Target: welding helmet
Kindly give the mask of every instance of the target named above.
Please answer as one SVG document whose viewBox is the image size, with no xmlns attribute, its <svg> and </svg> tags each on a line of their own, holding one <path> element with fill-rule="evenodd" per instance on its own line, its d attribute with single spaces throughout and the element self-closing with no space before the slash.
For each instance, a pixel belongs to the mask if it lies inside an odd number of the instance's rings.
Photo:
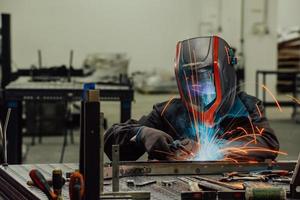
<svg viewBox="0 0 300 200">
<path fill-rule="evenodd" d="M 181 99 L 193 117 L 198 119 L 208 125 L 213 125 L 217 116 L 220 117 L 224 116 L 232 106 L 234 102 L 236 93 L 236 75 L 233 65 L 236 64 L 236 59 L 233 51 L 227 43 L 222 38 L 214 36 L 207 37 L 202 37 L 194 38 L 178 42 L 176 47 L 175 72 L 177 83 Z"/>
</svg>

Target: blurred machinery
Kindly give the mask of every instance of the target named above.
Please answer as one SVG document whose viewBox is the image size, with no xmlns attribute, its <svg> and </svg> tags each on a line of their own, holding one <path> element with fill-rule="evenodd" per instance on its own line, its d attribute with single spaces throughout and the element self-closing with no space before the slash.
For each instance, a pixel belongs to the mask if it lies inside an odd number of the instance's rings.
<svg viewBox="0 0 300 200">
<path fill-rule="evenodd" d="M 87 56 L 83 63 L 84 70 L 93 71 L 93 74 L 85 78 L 89 80 L 89 82 L 99 82 L 97 81 L 106 82 L 118 82 L 120 78 L 120 76 L 122 80 L 124 76 L 125 80 L 128 76 L 128 68 L 130 60 L 126 54 L 124 53 L 95 53 Z"/>
<path fill-rule="evenodd" d="M 160 73 L 153 71 L 155 72 L 137 72 L 133 73 L 133 77 L 134 87 L 138 92 L 143 93 L 149 94 L 170 93 L 178 93 L 178 90 L 174 74 L 170 74 L 161 72 Z"/>
</svg>

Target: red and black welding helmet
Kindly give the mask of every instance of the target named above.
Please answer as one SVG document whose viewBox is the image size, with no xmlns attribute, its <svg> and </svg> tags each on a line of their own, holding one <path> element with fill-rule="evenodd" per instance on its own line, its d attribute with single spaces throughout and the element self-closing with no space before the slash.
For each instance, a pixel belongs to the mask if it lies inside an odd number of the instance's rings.
<svg viewBox="0 0 300 200">
<path fill-rule="evenodd" d="M 233 51 L 227 43 L 222 38 L 215 36 L 211 36 L 207 37 L 202 37 L 194 38 L 178 42 L 176 49 L 175 72 L 177 83 L 181 98 L 187 108 L 194 118 L 196 118 L 208 125 L 212 125 L 215 121 L 216 116 L 221 117 L 227 113 L 234 103 L 236 92 L 236 75 L 233 65 L 237 63 Z"/>
</svg>

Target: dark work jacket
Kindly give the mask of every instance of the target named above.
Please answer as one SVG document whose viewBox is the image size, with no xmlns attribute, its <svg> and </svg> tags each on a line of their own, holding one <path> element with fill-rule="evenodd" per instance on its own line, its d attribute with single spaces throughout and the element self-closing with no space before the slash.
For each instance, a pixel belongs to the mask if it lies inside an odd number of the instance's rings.
<svg viewBox="0 0 300 200">
<path fill-rule="evenodd" d="M 104 136 L 105 147 L 104 148 L 105 152 L 110 159 L 112 159 L 111 149 L 113 144 L 119 144 L 120 148 L 120 160 L 136 160 L 145 153 L 145 149 L 143 145 L 130 141 L 131 138 L 134 137 L 142 126 L 158 129 L 170 135 L 175 140 L 179 140 L 188 137 L 188 135 L 184 134 L 191 126 L 190 118 L 186 108 L 180 99 L 172 99 L 172 101 L 155 104 L 151 113 L 137 121 L 131 119 L 124 123 L 115 124 L 107 130 Z M 279 143 L 264 114 L 263 106 L 261 101 L 255 97 L 248 95 L 243 92 L 241 92 L 236 96 L 234 105 L 225 117 L 221 118 L 219 121 L 219 128 L 225 133 L 231 130 L 230 134 L 224 134 L 223 139 L 227 140 L 235 138 L 245 134 L 239 127 L 241 127 L 250 134 L 254 132 L 258 135 L 258 131 L 263 129 L 263 134 L 256 137 L 257 144 L 251 144 L 252 147 L 261 147 L 276 151 L 279 149 Z M 265 159 L 276 159 L 277 153 L 270 151 L 257 152 L 251 151 L 245 156 L 245 160 L 256 160 L 261 161 Z M 254 138 L 250 137 L 246 137 L 237 141 L 244 143 L 250 142 Z M 169 102 L 168 106 L 165 105 Z"/>
</svg>

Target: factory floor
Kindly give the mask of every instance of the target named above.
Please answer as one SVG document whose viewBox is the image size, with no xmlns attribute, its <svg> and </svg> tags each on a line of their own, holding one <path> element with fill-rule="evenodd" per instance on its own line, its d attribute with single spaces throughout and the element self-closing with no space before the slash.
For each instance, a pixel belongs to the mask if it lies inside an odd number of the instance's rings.
<svg viewBox="0 0 300 200">
<path fill-rule="evenodd" d="M 282 113 L 275 108 L 267 108 L 267 117 L 269 118 L 271 126 L 275 131 L 280 142 L 281 150 L 289 154 L 286 156 L 279 156 L 278 159 L 285 160 L 297 159 L 300 149 L 300 123 L 297 123 L 291 119 L 291 115 L 292 109 L 284 108 Z M 59 163 L 63 141 L 63 137 L 55 136 L 44 136 L 41 144 L 31 145 L 31 137 L 24 137 L 23 139 L 24 163 Z M 166 101 L 175 95 L 144 95 L 135 93 L 135 101 L 133 102 L 132 113 L 132 118 L 137 120 L 140 116 L 148 114 L 151 110 L 154 103 Z M 74 144 L 70 144 L 70 140 L 66 148 L 63 162 L 68 163 L 78 162 L 79 156 L 79 130 L 74 130 Z M 108 121 L 109 126 L 119 121 L 119 102 L 105 102 L 101 103 L 102 113 L 103 111 Z"/>
</svg>

